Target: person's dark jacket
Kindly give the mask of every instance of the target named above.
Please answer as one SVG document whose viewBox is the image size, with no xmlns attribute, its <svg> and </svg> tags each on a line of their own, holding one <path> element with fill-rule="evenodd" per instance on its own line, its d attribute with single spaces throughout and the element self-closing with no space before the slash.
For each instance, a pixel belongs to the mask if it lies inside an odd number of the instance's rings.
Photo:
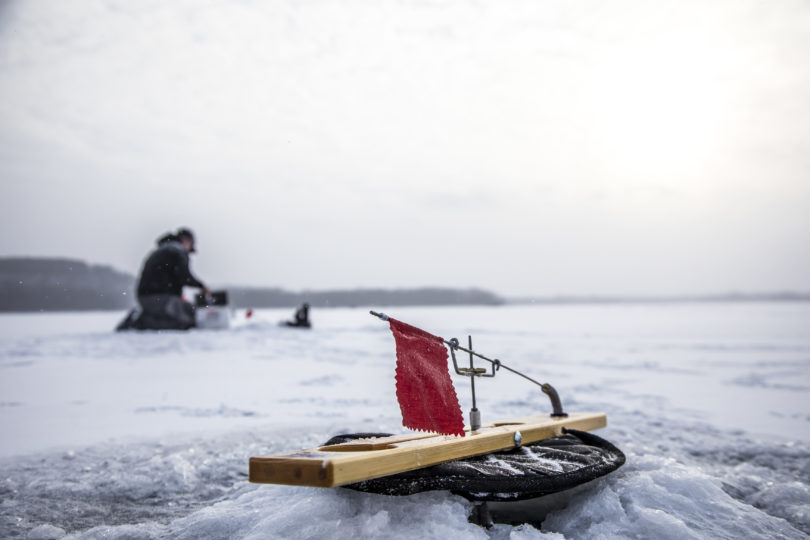
<svg viewBox="0 0 810 540">
<path fill-rule="evenodd" d="M 145 261 L 137 289 L 137 296 L 158 295 L 167 294 L 181 296 L 183 286 L 203 288 L 203 284 L 191 274 L 189 267 L 189 256 L 179 239 L 171 234 L 159 239 L 157 249 L 151 253 Z"/>
</svg>

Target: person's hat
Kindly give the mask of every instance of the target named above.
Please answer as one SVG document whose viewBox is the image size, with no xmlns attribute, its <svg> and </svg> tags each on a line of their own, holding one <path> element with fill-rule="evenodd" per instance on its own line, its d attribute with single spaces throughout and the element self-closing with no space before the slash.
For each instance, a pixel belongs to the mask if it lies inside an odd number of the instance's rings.
<svg viewBox="0 0 810 540">
<path fill-rule="evenodd" d="M 195 239 L 193 234 L 191 230 L 187 228 L 181 228 L 177 231 L 176 235 L 179 239 L 188 238 L 191 242 L 191 246 L 190 253 L 196 253 L 195 244 Z"/>
</svg>

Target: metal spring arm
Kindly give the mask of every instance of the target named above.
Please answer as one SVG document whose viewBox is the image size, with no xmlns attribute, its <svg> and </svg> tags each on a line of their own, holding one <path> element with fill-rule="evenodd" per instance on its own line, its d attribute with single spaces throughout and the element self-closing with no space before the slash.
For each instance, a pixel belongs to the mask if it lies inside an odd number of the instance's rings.
<svg viewBox="0 0 810 540">
<path fill-rule="evenodd" d="M 491 371 L 488 375 L 485 368 L 459 368 L 455 354 L 455 350 L 459 348 L 459 341 L 455 338 L 453 338 L 449 341 L 444 341 L 449 347 L 455 372 L 460 375 L 472 377 L 474 376 L 489 377 L 494 377 L 496 370 L 501 366 L 500 361 L 496 359 L 491 362 Z"/>
<path fill-rule="evenodd" d="M 497 359 L 490 359 L 470 349 L 466 349 L 460 346 L 459 342 L 455 337 L 450 340 L 444 342 L 450 349 L 455 371 L 458 374 L 472 377 L 476 376 L 489 377 L 494 377 L 496 371 L 502 368 L 522 377 L 539 386 L 544 393 L 548 396 L 551 402 L 553 411 L 551 417 L 566 417 L 569 415 L 564 412 L 559 395 L 552 385 L 548 383 L 541 383 L 522 373 L 503 364 Z M 485 370 L 482 368 L 475 369 L 459 368 L 456 359 L 454 351 L 457 349 L 467 352 L 491 363 L 491 373 L 485 374 Z"/>
</svg>

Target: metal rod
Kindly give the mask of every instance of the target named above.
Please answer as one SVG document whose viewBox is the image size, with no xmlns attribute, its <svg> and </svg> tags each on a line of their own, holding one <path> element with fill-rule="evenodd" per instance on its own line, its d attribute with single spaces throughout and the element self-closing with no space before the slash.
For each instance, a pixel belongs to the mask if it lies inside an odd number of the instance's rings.
<svg viewBox="0 0 810 540">
<path fill-rule="evenodd" d="M 476 410 L 475 385 L 475 375 L 470 377 L 471 382 L 472 402 L 472 408 Z M 474 355 L 470 354 L 470 369 L 473 370 L 474 368 L 473 360 L 473 356 Z M 468 341 L 470 349 L 472 349 L 472 340 L 471 335 L 468 335 Z"/>
</svg>

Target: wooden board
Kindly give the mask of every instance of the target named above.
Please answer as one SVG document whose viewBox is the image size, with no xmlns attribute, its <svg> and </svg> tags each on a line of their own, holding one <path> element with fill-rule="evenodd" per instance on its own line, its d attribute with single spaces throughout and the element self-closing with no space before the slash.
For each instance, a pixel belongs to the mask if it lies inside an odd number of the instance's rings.
<svg viewBox="0 0 810 540">
<path fill-rule="evenodd" d="M 586 431 L 606 427 L 607 421 L 605 413 L 570 413 L 568 417 L 554 419 L 549 415 L 537 415 L 488 424 L 473 433 L 467 430 L 466 437 L 448 436 L 425 433 L 411 433 L 381 438 L 361 439 L 342 444 L 324 446 L 293 452 L 249 458 L 249 482 L 319 487 L 334 487 L 430 466 L 443 462 L 507 449 L 515 446 L 515 433 L 519 432 L 523 445 L 562 434 L 562 427 Z"/>
</svg>

